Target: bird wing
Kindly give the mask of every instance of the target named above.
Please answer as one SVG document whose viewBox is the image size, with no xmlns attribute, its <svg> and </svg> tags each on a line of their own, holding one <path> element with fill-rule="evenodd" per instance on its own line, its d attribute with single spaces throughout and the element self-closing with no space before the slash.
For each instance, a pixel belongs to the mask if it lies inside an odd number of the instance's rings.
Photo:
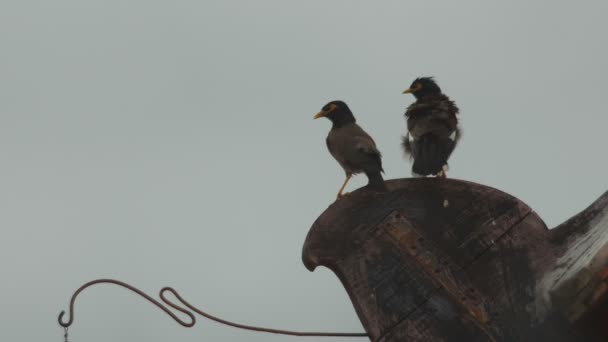
<svg viewBox="0 0 608 342">
<path fill-rule="evenodd" d="M 374 166 L 382 171 L 381 158 L 381 154 L 377 148 L 373 139 L 358 125 L 353 124 L 330 131 L 326 141 L 329 151 L 334 157 L 345 169 L 353 172 Z"/>
<path fill-rule="evenodd" d="M 458 113 L 458 109 L 453 102 L 446 97 L 427 101 L 419 103 L 417 102 L 411 105 L 406 112 L 408 127 L 408 132 L 415 140 L 423 135 L 430 133 L 442 138 L 448 138 L 456 131 L 458 122 L 456 115 Z"/>
<path fill-rule="evenodd" d="M 372 159 L 377 165 L 381 171 L 383 171 L 381 159 L 381 152 L 377 148 L 374 141 L 371 137 L 367 136 L 368 137 L 358 137 L 356 145 L 355 145 L 359 152 L 367 157 Z"/>
</svg>

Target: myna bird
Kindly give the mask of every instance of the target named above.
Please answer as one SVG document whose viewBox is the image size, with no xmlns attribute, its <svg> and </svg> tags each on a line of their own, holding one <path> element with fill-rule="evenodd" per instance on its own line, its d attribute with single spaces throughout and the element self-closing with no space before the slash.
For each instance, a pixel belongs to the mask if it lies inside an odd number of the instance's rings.
<svg viewBox="0 0 608 342">
<path fill-rule="evenodd" d="M 368 185 L 383 185 L 384 183 L 381 173 L 384 172 L 381 162 L 381 154 L 377 148 L 374 141 L 361 127 L 356 124 L 356 120 L 353 114 L 347 105 L 341 101 L 332 101 L 325 105 L 320 112 L 315 115 L 314 119 L 325 117 L 329 119 L 332 123 L 332 127 L 326 139 L 326 144 L 330 153 L 338 162 L 344 170 L 346 174 L 346 178 L 339 190 L 337 198 L 341 198 L 343 190 L 352 176 L 358 173 L 365 173 L 369 181 Z"/>
<path fill-rule="evenodd" d="M 407 108 L 405 115 L 407 122 L 407 133 L 402 142 L 405 153 L 413 159 L 412 174 L 421 176 L 434 175 L 446 177 L 447 165 L 448 160 L 455 147 L 460 136 L 460 132 L 457 115 L 459 110 L 453 101 L 443 94 L 436 82 L 431 77 L 422 77 L 414 80 L 410 87 L 402 92 L 405 94 L 412 93 L 417 100 Z"/>
</svg>

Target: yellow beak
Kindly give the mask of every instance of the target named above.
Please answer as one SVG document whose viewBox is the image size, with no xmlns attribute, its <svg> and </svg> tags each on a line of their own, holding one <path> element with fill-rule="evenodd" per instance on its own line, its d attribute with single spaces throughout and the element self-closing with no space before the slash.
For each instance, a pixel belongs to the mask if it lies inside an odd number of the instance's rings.
<svg viewBox="0 0 608 342">
<path fill-rule="evenodd" d="M 325 111 L 320 111 L 320 112 L 315 115 L 314 115 L 313 119 L 317 119 L 323 117 L 324 117 L 329 113 Z"/>
<path fill-rule="evenodd" d="M 413 89 L 411 88 L 409 88 L 405 90 L 401 93 L 403 94 L 406 94 L 413 93 Z"/>
</svg>

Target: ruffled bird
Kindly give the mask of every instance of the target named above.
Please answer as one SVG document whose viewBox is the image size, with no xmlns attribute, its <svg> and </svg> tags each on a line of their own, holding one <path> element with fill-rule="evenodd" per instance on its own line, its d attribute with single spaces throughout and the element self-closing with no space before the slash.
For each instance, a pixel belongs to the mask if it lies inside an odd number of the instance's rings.
<svg viewBox="0 0 608 342">
<path fill-rule="evenodd" d="M 461 134 L 457 116 L 459 109 L 449 97 L 443 94 L 436 82 L 431 77 L 417 78 L 403 94 L 412 93 L 417 100 L 407 108 L 405 115 L 407 122 L 407 133 L 403 138 L 402 145 L 406 154 L 413 160 L 412 173 L 416 176 L 436 175 L 442 177 L 447 177 L 448 159 L 456 146 Z"/>
</svg>

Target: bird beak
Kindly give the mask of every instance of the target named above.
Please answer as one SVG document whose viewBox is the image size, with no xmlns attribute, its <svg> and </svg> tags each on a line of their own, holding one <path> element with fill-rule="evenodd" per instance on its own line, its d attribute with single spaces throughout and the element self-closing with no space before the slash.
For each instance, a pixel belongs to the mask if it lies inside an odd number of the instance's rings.
<svg viewBox="0 0 608 342">
<path fill-rule="evenodd" d="M 313 119 L 317 119 L 323 117 L 324 117 L 329 113 L 326 111 L 320 111 L 320 112 L 315 115 L 314 115 Z"/>
<path fill-rule="evenodd" d="M 317 119 L 323 117 L 325 117 L 337 109 L 337 106 L 334 104 L 330 104 L 329 108 L 327 110 L 323 110 L 316 114 L 313 118 L 313 119 Z"/>
<path fill-rule="evenodd" d="M 422 89 L 422 85 L 418 83 L 417 82 L 414 86 L 407 89 L 402 92 L 404 94 L 412 94 Z"/>
</svg>

